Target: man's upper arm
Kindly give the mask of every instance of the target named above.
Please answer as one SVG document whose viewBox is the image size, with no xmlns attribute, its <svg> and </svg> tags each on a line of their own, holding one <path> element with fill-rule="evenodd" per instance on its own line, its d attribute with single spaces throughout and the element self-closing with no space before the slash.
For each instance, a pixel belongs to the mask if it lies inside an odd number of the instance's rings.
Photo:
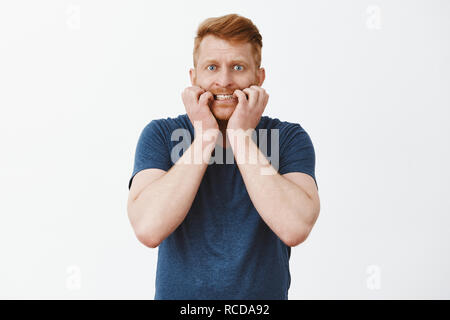
<svg viewBox="0 0 450 320">
<path fill-rule="evenodd" d="M 283 143 L 280 152 L 280 163 L 279 174 L 292 182 L 301 188 L 306 193 L 313 203 L 314 214 L 317 219 L 320 209 L 320 202 L 318 192 L 318 187 L 315 175 L 315 153 L 313 144 L 307 132 L 298 124 L 290 124 L 289 126 L 285 127 Z"/>
<path fill-rule="evenodd" d="M 138 198 L 142 191 L 149 185 L 164 175 L 167 171 L 155 168 L 150 169 L 145 169 L 137 173 L 134 177 L 132 181 L 129 193 L 128 205 L 129 205 Z"/>
<path fill-rule="evenodd" d="M 129 181 L 129 188 L 131 192 L 132 183 L 134 186 L 134 180 L 139 174 L 143 180 L 150 179 L 153 174 L 148 172 L 141 174 L 140 173 L 148 169 L 160 169 L 157 171 L 154 170 L 149 172 L 158 172 L 162 171 L 167 172 L 172 165 L 169 152 L 169 147 L 167 139 L 168 132 L 166 127 L 163 125 L 162 120 L 152 120 L 141 132 L 136 148 L 133 172 Z"/>
<path fill-rule="evenodd" d="M 281 175 L 284 177 L 299 186 L 309 197 L 312 201 L 314 205 L 315 213 L 318 214 L 320 210 L 320 201 L 317 186 L 315 181 L 310 175 L 300 172 L 292 172 Z"/>
<path fill-rule="evenodd" d="M 286 177 L 293 177 L 294 181 L 293 182 L 299 183 L 310 191 L 306 192 L 311 196 L 315 193 L 317 193 L 318 187 L 315 175 L 315 152 L 313 144 L 307 132 L 298 124 L 291 124 L 283 128 L 283 135 L 280 146 L 280 157 L 279 174 Z M 311 180 L 312 180 L 314 188 L 310 185 Z M 286 175 L 290 173 L 297 173 L 293 175 Z"/>
</svg>

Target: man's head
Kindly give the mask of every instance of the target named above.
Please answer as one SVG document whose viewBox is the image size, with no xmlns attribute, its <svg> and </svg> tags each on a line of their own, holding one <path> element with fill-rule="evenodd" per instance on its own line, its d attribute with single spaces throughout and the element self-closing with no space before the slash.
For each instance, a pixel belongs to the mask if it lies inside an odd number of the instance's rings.
<svg viewBox="0 0 450 320">
<path fill-rule="evenodd" d="M 210 18 L 201 23 L 197 31 L 197 35 L 195 39 L 193 55 L 194 69 L 190 69 L 190 76 L 192 85 L 196 85 L 214 94 L 215 100 L 210 106 L 212 112 L 217 120 L 229 120 L 237 104 L 237 97 L 229 98 L 236 89 L 242 90 L 253 85 L 261 86 L 265 78 L 265 69 L 260 67 L 261 59 L 262 38 L 256 26 L 247 18 L 234 14 L 230 14 L 220 17 Z"/>
</svg>

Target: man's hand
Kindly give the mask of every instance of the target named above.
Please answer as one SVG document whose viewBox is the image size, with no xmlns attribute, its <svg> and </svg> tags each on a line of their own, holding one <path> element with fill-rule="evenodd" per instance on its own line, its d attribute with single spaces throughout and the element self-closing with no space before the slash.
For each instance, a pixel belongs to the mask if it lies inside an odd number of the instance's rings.
<svg viewBox="0 0 450 320">
<path fill-rule="evenodd" d="M 233 129 L 234 133 L 237 129 L 241 129 L 245 131 L 249 129 L 255 129 L 261 118 L 263 112 L 267 104 L 269 96 L 264 89 L 255 85 L 253 85 L 242 90 L 235 90 L 233 94 L 238 97 L 238 103 L 228 122 L 227 129 L 227 134 L 229 129 Z M 247 100 L 246 93 L 249 97 Z"/>
<path fill-rule="evenodd" d="M 199 125 L 201 124 L 201 131 L 204 132 L 208 130 L 219 130 L 218 124 L 209 107 L 209 102 L 214 100 L 213 94 L 197 86 L 186 87 L 182 93 L 182 99 L 188 116 L 193 126 L 196 133 L 200 131 Z"/>
</svg>

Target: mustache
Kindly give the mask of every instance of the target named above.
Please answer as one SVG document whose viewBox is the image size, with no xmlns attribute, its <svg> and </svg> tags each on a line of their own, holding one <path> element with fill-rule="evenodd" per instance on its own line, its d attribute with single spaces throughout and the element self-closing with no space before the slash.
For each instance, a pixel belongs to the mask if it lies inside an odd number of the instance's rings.
<svg viewBox="0 0 450 320">
<path fill-rule="evenodd" d="M 231 89 L 223 89 L 211 90 L 204 90 L 209 91 L 214 95 L 214 97 L 217 95 L 233 95 L 234 91 L 237 90 L 243 91 L 243 90 L 247 88 L 235 88 Z M 248 94 L 244 92 L 244 93 L 248 100 Z M 250 84 L 249 88 L 251 86 Z"/>
</svg>

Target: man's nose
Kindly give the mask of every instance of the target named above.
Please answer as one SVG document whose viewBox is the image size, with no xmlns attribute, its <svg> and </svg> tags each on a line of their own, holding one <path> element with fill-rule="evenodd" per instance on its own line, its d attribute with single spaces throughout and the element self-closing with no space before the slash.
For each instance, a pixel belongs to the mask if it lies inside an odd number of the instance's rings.
<svg viewBox="0 0 450 320">
<path fill-rule="evenodd" d="M 217 73 L 216 84 L 218 87 L 222 87 L 224 88 L 229 87 L 233 85 L 233 79 L 231 73 L 228 69 L 224 68 Z"/>
</svg>

